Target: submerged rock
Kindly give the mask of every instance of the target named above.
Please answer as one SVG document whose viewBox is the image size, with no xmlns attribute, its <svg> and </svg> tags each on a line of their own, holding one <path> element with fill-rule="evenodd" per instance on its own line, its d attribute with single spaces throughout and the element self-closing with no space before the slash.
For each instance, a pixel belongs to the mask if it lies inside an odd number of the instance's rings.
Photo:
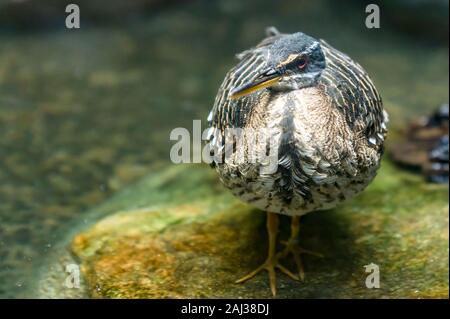
<svg viewBox="0 0 450 319">
<path fill-rule="evenodd" d="M 98 210 L 105 212 L 114 212 L 74 237 L 71 244 L 72 252 L 80 263 L 88 296 L 99 298 L 271 298 L 267 275 L 262 273 L 246 283 L 237 285 L 234 281 L 256 267 L 265 259 L 267 246 L 264 214 L 235 199 L 219 184 L 213 171 L 204 166 L 186 166 L 171 167 L 147 178 L 113 198 Z M 323 253 L 325 258 L 304 256 L 305 282 L 294 282 L 282 274 L 278 274 L 278 298 L 448 298 L 448 225 L 448 188 L 424 183 L 420 177 L 399 170 L 385 161 L 378 176 L 365 193 L 334 210 L 313 213 L 303 218 L 300 240 L 304 247 Z M 380 288 L 368 289 L 365 284 L 366 278 L 365 265 L 378 264 L 380 272 Z M 280 238 L 286 238 L 289 233 L 289 218 L 283 217 L 281 225 Z M 293 262 L 286 258 L 285 265 L 293 269 Z"/>
</svg>

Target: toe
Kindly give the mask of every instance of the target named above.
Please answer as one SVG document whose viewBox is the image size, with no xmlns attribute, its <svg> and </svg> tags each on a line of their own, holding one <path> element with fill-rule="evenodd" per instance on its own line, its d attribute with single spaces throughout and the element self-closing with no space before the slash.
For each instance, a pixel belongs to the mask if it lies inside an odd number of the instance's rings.
<svg viewBox="0 0 450 319">
<path fill-rule="evenodd" d="M 299 280 L 300 278 L 287 269 L 287 268 L 280 264 L 278 264 L 277 267 L 282 272 L 294 280 Z"/>
<path fill-rule="evenodd" d="M 269 275 L 270 287 L 272 294 L 275 298 L 276 294 L 276 276 L 275 269 L 273 267 L 269 267 L 271 268 L 268 268 Z"/>
</svg>

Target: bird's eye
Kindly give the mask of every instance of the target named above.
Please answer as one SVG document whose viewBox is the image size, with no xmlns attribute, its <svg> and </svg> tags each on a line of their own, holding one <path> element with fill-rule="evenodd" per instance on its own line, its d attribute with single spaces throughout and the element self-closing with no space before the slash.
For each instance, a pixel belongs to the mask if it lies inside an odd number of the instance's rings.
<svg viewBox="0 0 450 319">
<path fill-rule="evenodd" d="M 305 58 L 302 58 L 298 60 L 298 68 L 302 69 L 306 67 L 307 62 Z"/>
</svg>

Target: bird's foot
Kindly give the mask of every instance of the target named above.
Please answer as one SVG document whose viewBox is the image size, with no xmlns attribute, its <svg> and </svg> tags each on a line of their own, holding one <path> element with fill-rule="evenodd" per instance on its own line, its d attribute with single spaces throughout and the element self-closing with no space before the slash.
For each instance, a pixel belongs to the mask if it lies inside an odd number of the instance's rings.
<svg viewBox="0 0 450 319">
<path fill-rule="evenodd" d="M 297 268 L 298 275 L 296 277 L 303 281 L 304 279 L 304 269 L 301 257 L 302 254 L 306 254 L 315 256 L 321 258 L 325 257 L 322 254 L 309 250 L 303 248 L 298 244 L 298 240 L 292 238 L 286 241 L 280 241 L 286 247 L 282 251 L 278 253 L 277 258 L 280 259 L 287 257 L 291 253 L 293 257 Z"/>
<path fill-rule="evenodd" d="M 287 275 L 291 278 L 295 280 L 299 280 L 299 278 L 285 267 L 279 263 L 279 259 L 280 259 L 278 254 L 271 257 L 268 257 L 266 261 L 260 266 L 248 274 L 236 281 L 235 283 L 242 283 L 252 278 L 260 272 L 264 270 L 268 271 L 269 275 L 270 288 L 274 297 L 276 294 L 276 269 L 279 269 L 283 273 Z"/>
</svg>

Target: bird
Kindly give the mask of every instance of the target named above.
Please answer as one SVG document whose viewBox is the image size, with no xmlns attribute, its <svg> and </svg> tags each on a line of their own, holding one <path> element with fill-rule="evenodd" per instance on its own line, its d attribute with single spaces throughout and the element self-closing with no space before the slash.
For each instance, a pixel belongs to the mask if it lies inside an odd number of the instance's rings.
<svg viewBox="0 0 450 319">
<path fill-rule="evenodd" d="M 255 46 L 236 55 L 238 62 L 226 75 L 217 93 L 212 110 L 209 114 L 206 141 L 211 158 L 210 163 L 217 173 L 221 181 L 237 198 L 267 213 L 268 251 L 265 263 L 235 282 L 242 283 L 252 278 L 262 271 L 268 271 L 270 289 L 274 297 L 277 293 L 276 275 L 277 269 L 295 280 L 303 280 L 305 275 L 301 255 L 308 254 L 323 257 L 322 255 L 304 248 L 299 244 L 300 218 L 308 213 L 332 208 L 360 193 L 371 183 L 379 169 L 387 133 L 388 114 L 383 107 L 382 99 L 366 71 L 355 61 L 326 42 L 301 32 L 281 33 L 274 27 L 268 27 L 264 38 Z M 283 248 L 278 250 L 279 215 L 286 215 L 291 218 L 290 237 L 283 244 Z M 283 259 L 292 255 L 297 271 L 290 271 L 283 263 Z M 269 161 L 262 156 L 255 158 L 248 154 L 267 154 L 273 152 Z M 252 132 L 248 134 L 230 134 L 235 131 Z"/>
</svg>

